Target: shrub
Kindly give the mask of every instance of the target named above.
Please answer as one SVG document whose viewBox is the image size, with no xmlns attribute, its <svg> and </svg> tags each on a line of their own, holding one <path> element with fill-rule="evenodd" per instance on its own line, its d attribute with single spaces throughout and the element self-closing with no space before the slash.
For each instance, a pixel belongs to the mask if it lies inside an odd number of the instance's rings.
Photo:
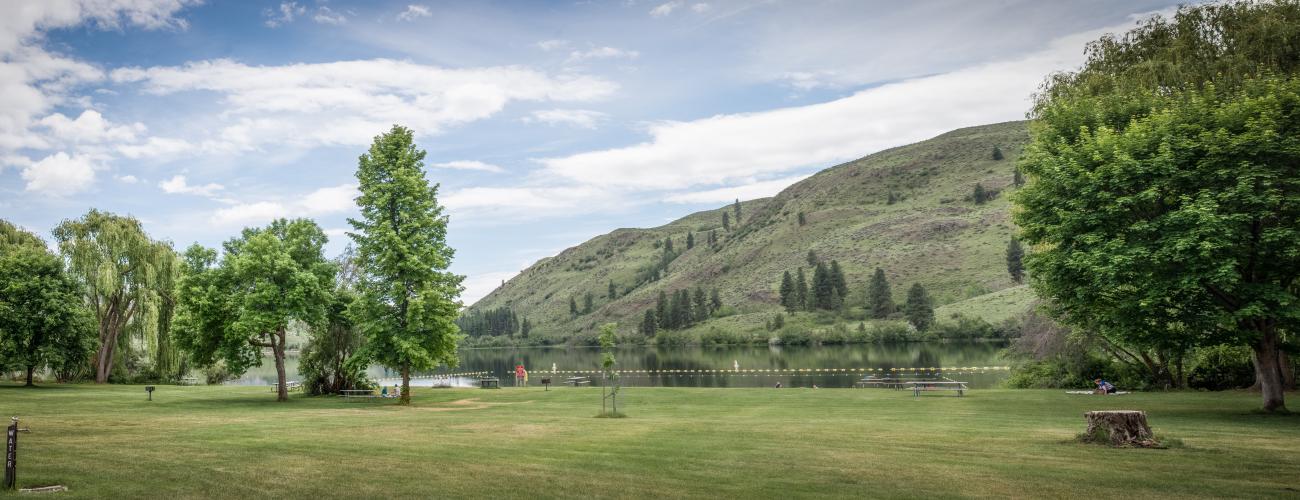
<svg viewBox="0 0 1300 500">
<path fill-rule="evenodd" d="M 1250 348 L 1245 346 L 1235 346 L 1221 345 L 1198 349 L 1193 353 L 1188 378 L 1189 385 L 1194 388 L 1213 390 L 1221 390 L 1247 387 L 1253 384 L 1255 375 Z"/>
</svg>

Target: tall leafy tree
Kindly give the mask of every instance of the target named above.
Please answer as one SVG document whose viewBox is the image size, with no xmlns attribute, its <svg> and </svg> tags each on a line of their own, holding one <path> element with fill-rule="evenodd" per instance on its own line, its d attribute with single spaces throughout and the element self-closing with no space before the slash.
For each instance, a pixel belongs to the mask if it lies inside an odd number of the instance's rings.
<svg viewBox="0 0 1300 500">
<path fill-rule="evenodd" d="M 285 360 L 287 332 L 292 323 L 297 322 L 317 328 L 326 328 L 330 308 L 335 298 L 332 293 L 336 267 L 324 257 L 322 249 L 328 238 L 315 223 L 306 219 L 278 219 L 264 228 L 246 228 L 240 236 L 223 243 L 223 256 L 218 260 L 215 251 L 195 244 L 185 252 L 185 271 L 181 279 L 180 312 L 177 322 L 177 341 L 199 366 L 211 366 L 220 360 L 231 373 L 239 374 L 254 366 L 261 366 L 263 349 L 272 351 L 278 382 L 277 401 L 288 400 Z"/>
<path fill-rule="evenodd" d="M 146 341 L 155 340 L 158 330 L 158 315 L 161 298 L 169 281 L 163 276 L 176 257 L 170 245 L 150 239 L 137 219 L 92 209 L 80 219 L 66 220 L 54 229 L 54 235 L 71 275 L 82 283 L 96 323 L 99 341 L 93 364 L 96 383 L 108 383 L 119 345 L 132 346 L 122 335 L 132 321 L 138 322 Z"/>
<path fill-rule="evenodd" d="M 881 268 L 876 268 L 866 290 L 867 306 L 868 312 L 873 318 L 882 319 L 887 317 L 895 311 L 895 306 L 889 284 L 884 272 Z"/>
<path fill-rule="evenodd" d="M 32 386 L 34 371 L 48 366 L 56 370 L 85 363 L 94 347 L 95 335 L 94 328 L 84 304 L 80 284 L 65 272 L 62 259 L 50 252 L 39 238 L 5 221 L 0 219 L 0 371 L 16 368 L 26 372 L 26 386 Z"/>
<path fill-rule="evenodd" d="M 1025 258 L 1037 294 L 1053 303 L 1059 320 L 1095 331 L 1116 345 L 1148 348 L 1178 356 L 1193 346 L 1231 342 L 1252 347 L 1265 411 L 1284 411 L 1284 343 L 1300 329 L 1300 256 L 1294 243 L 1300 240 L 1300 179 L 1294 167 L 1300 163 L 1300 50 L 1294 27 L 1300 25 L 1300 1 L 1212 3 L 1181 7 L 1172 18 L 1153 17 L 1122 36 L 1108 36 L 1090 44 L 1082 68 L 1049 77 L 1032 110 L 1033 134 L 1020 166 L 1033 181 L 1018 193 L 1016 218 L 1026 241 L 1039 249 Z"/>
<path fill-rule="evenodd" d="M 360 157 L 358 169 L 360 219 L 348 219 L 354 230 L 349 235 L 356 245 L 362 276 L 358 286 L 359 298 L 354 316 L 367 338 L 365 353 L 372 359 L 402 373 L 401 404 L 410 404 L 409 382 L 412 370 L 429 370 L 443 364 L 453 366 L 457 363 L 456 349 L 461 336 L 454 321 L 458 313 L 463 277 L 447 271 L 455 252 L 446 242 L 448 219 L 437 199 L 438 186 L 426 180 L 423 162 L 426 153 L 415 146 L 412 130 L 396 125 L 388 132 L 376 137 L 368 152 Z"/>
<path fill-rule="evenodd" d="M 915 283 L 909 288 L 907 297 L 903 307 L 903 311 L 909 323 L 913 325 L 918 331 L 926 331 L 934 322 L 934 309 L 932 300 L 923 286 L 919 283 Z"/>
<path fill-rule="evenodd" d="M 1024 254 L 1023 248 L 1018 238 L 1012 237 L 1009 241 L 1006 251 L 1006 262 L 1008 273 L 1014 282 L 1019 283 L 1023 282 L 1024 272 L 1023 258 Z"/>
</svg>

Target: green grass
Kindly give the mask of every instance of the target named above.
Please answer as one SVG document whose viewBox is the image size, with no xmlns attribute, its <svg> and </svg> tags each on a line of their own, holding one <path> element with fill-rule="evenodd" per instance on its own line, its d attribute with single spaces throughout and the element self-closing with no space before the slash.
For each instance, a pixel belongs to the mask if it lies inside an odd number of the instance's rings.
<svg viewBox="0 0 1300 500">
<path fill-rule="evenodd" d="M 386 401 L 355 402 L 295 396 L 289 403 L 275 403 L 266 387 L 160 387 L 151 404 L 140 386 L 73 385 L 28 389 L 0 385 L 0 415 L 20 415 L 33 432 L 22 436 L 19 457 L 21 486 L 64 484 L 72 490 L 54 498 L 440 497 L 515 498 L 579 497 L 693 498 L 956 497 L 1268 497 L 1300 494 L 1300 417 L 1253 413 L 1258 397 L 1248 393 L 1157 393 L 1109 397 L 1065 395 L 1062 391 L 976 390 L 963 397 L 912 397 L 906 391 L 862 390 L 628 388 L 620 394 L 619 408 L 628 418 L 599 419 L 599 389 L 416 389 L 414 406 L 403 409 Z M 1083 411 L 1099 409 L 1145 409 L 1157 434 L 1180 440 L 1184 447 L 1164 450 L 1116 449 L 1073 442 L 1084 427 Z"/>
<path fill-rule="evenodd" d="M 981 318 L 991 323 L 995 324 L 1024 313 L 1029 309 L 1036 298 L 1032 290 L 1028 285 L 1020 285 L 935 308 L 935 317 L 941 320 L 949 318 L 955 314 Z"/>
</svg>

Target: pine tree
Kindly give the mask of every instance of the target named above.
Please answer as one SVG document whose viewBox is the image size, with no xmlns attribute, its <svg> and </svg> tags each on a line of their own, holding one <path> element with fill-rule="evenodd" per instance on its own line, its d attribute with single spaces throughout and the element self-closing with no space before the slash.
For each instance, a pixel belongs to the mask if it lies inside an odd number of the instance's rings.
<svg viewBox="0 0 1300 500">
<path fill-rule="evenodd" d="M 716 230 L 710 230 L 708 234 L 707 241 L 708 239 L 708 244 L 711 248 L 716 247 L 717 243 Z"/>
<path fill-rule="evenodd" d="M 868 311 L 872 318 L 882 319 L 886 318 L 895 311 L 895 305 L 893 302 L 889 284 L 884 272 L 881 268 L 876 268 L 875 272 L 868 286 L 866 294 Z"/>
<path fill-rule="evenodd" d="M 1008 272 L 1015 283 L 1020 283 L 1023 281 L 1024 273 L 1023 259 L 1024 253 L 1022 245 L 1017 238 L 1012 237 L 1009 242 L 1006 251 L 1006 260 Z"/>
<path fill-rule="evenodd" d="M 821 309 L 832 309 L 831 302 L 831 297 L 834 287 L 830 279 L 828 269 L 824 264 L 819 262 L 814 268 L 812 284 L 812 308 Z"/>
<path fill-rule="evenodd" d="M 794 281 L 788 269 L 783 275 L 779 290 L 780 300 L 781 305 L 788 311 L 792 312 L 798 309 L 796 305 L 795 288 Z"/>
<path fill-rule="evenodd" d="M 797 269 L 795 287 L 795 302 L 799 310 L 804 310 L 808 309 L 809 299 L 809 295 L 808 284 L 802 267 Z"/>
<path fill-rule="evenodd" d="M 593 311 L 594 303 L 594 294 L 590 292 L 586 292 L 584 296 L 583 314 L 589 314 Z"/>
<path fill-rule="evenodd" d="M 722 302 L 720 298 L 719 290 L 717 288 L 713 288 L 710 293 L 710 315 L 722 308 Z"/>
<path fill-rule="evenodd" d="M 723 212 L 722 217 L 722 223 L 724 231 L 730 231 L 730 218 L 728 212 Z"/>
<path fill-rule="evenodd" d="M 733 208 L 734 206 L 734 218 L 737 225 L 741 225 L 741 204 L 737 198 L 734 203 Z"/>
<path fill-rule="evenodd" d="M 607 299 L 613 300 L 617 298 L 617 288 L 613 280 L 610 280 L 608 284 Z"/>
<path fill-rule="evenodd" d="M 665 238 L 664 243 L 665 253 L 671 253 L 674 251 L 672 238 L 670 236 Z"/>
<path fill-rule="evenodd" d="M 455 251 L 446 244 L 448 218 L 436 198 L 438 186 L 427 181 L 423 161 L 426 154 L 413 143 L 413 131 L 395 125 L 389 132 L 377 137 L 368 152 L 360 157 L 358 170 L 360 219 L 348 219 L 354 231 L 350 234 L 356 245 L 359 265 L 365 272 L 359 286 L 360 298 L 356 316 L 359 327 L 366 335 L 365 354 L 377 363 L 398 370 L 402 377 L 401 403 L 410 404 L 409 378 L 412 371 L 430 370 L 440 365 L 456 366 L 458 359 L 456 352 L 460 334 L 454 322 L 459 313 L 458 297 L 462 289 L 463 277 L 447 272 Z"/>
<path fill-rule="evenodd" d="M 669 306 L 665 290 L 660 290 L 656 302 L 655 315 L 659 328 L 664 329 L 669 328 L 670 319 L 669 312 Z"/>
<path fill-rule="evenodd" d="M 810 249 L 806 256 L 806 260 L 809 267 L 815 267 L 820 261 L 814 250 Z"/>
<path fill-rule="evenodd" d="M 829 298 L 827 304 L 827 309 L 837 311 L 841 309 L 843 305 L 843 299 L 838 290 L 832 286 Z"/>
<path fill-rule="evenodd" d="M 528 318 L 526 316 L 522 321 L 520 329 L 520 336 L 524 338 L 528 337 L 531 331 L 531 324 Z"/>
<path fill-rule="evenodd" d="M 693 232 L 688 232 L 688 235 L 686 239 L 687 250 L 693 249 L 693 248 L 695 244 L 693 234 Z"/>
<path fill-rule="evenodd" d="M 1013 169 L 1013 185 L 1016 187 L 1021 187 L 1024 185 L 1025 181 L 1022 171 L 1017 167 Z"/>
<path fill-rule="evenodd" d="M 859 337 L 865 339 L 867 332 L 864 322 L 860 321 L 857 327 L 857 333 Z"/>
<path fill-rule="evenodd" d="M 778 312 L 773 319 L 773 329 L 778 330 L 784 327 L 784 322 L 785 314 Z"/>
<path fill-rule="evenodd" d="M 654 310 L 652 309 L 647 309 L 644 314 L 641 326 L 641 333 L 647 337 L 653 337 L 655 334 L 658 326 Z"/>
<path fill-rule="evenodd" d="M 572 295 L 569 302 L 570 315 L 575 318 L 579 312 L 576 300 Z"/>
<path fill-rule="evenodd" d="M 933 304 L 931 299 L 924 288 L 920 283 L 915 283 L 909 290 L 907 298 L 904 306 L 904 313 L 910 323 L 919 331 L 925 331 L 933 324 L 934 320 Z"/>
<path fill-rule="evenodd" d="M 995 145 L 992 151 L 992 160 L 997 161 L 1001 161 L 1004 157 L 1002 152 L 999 147 Z"/>
<path fill-rule="evenodd" d="M 805 213 L 801 211 L 797 213 L 797 221 L 799 226 L 803 226 L 806 224 L 806 220 Z"/>
<path fill-rule="evenodd" d="M 694 304 L 694 314 L 697 322 L 701 322 L 707 320 L 710 314 L 707 295 L 702 287 L 697 287 L 694 292 L 693 296 Z"/>
<path fill-rule="evenodd" d="M 848 292 L 847 283 L 841 267 L 839 265 L 837 260 L 832 260 L 830 267 L 830 276 L 832 284 L 838 293 L 841 299 L 847 298 Z"/>
<path fill-rule="evenodd" d="M 988 199 L 988 194 L 984 187 L 983 187 L 981 183 L 977 183 L 974 187 L 972 198 L 976 204 L 981 204 L 985 203 Z"/>
<path fill-rule="evenodd" d="M 899 198 L 897 194 L 893 191 L 889 191 L 887 197 L 887 205 L 892 205 L 898 202 Z"/>
</svg>

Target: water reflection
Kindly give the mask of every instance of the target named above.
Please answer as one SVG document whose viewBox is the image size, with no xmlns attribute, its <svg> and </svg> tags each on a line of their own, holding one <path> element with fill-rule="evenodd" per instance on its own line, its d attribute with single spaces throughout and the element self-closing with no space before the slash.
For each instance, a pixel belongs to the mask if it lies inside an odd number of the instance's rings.
<svg viewBox="0 0 1300 500">
<path fill-rule="evenodd" d="M 905 369 L 910 376 L 914 367 L 925 373 L 932 368 L 945 368 L 941 375 L 970 383 L 973 388 L 991 387 L 1007 375 L 1002 370 L 953 370 L 960 367 L 981 367 L 1005 365 L 999 354 L 1006 344 L 987 342 L 968 343 L 917 343 L 820 346 L 628 347 L 616 349 L 615 354 L 620 370 L 645 370 L 653 373 L 626 373 L 621 377 L 624 386 L 711 387 L 770 387 L 779 382 L 786 387 L 850 387 L 863 376 L 863 372 L 843 373 L 808 373 L 772 372 L 754 373 L 749 370 L 836 369 L 871 369 L 887 374 L 892 369 Z M 523 364 L 530 372 L 530 384 L 537 385 L 542 377 L 550 377 L 556 385 L 573 374 L 564 372 L 598 370 L 600 362 L 599 348 L 545 348 L 462 349 L 458 368 L 437 372 L 487 372 L 501 378 L 504 386 L 513 385 L 514 365 Z M 262 367 L 251 370 L 233 384 L 270 385 L 275 379 L 273 363 L 268 359 Z M 390 383 L 398 374 L 375 365 L 368 372 L 372 378 Z M 296 358 L 289 358 L 286 367 L 291 379 L 298 379 Z M 663 373 L 664 370 L 719 370 L 714 373 Z M 469 377 L 453 380 L 453 385 L 471 385 Z M 424 386 L 434 384 L 433 380 L 417 378 L 413 383 Z"/>
</svg>

